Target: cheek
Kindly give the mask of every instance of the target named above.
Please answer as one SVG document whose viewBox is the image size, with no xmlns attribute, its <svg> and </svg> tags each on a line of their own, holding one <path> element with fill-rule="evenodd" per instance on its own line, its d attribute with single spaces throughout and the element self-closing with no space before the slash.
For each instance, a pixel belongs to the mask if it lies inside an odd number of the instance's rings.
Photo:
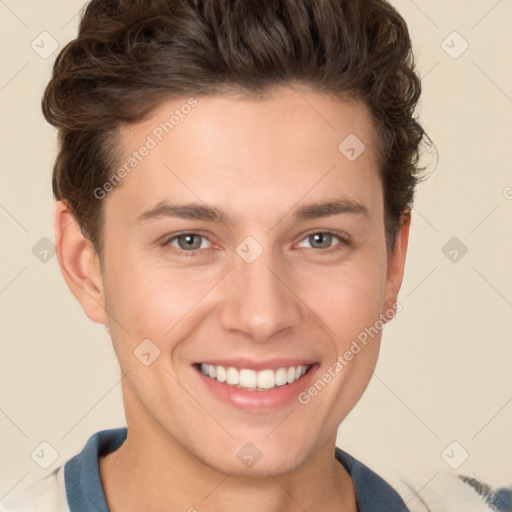
<svg viewBox="0 0 512 512">
<path fill-rule="evenodd" d="M 307 281 L 309 286 L 302 285 L 303 291 L 300 295 L 328 327 L 333 338 L 337 340 L 342 345 L 348 343 L 367 327 L 374 324 L 383 310 L 385 302 L 385 269 L 375 261 L 364 264 L 360 262 L 342 266 L 337 269 L 333 267 L 315 275 L 309 275 Z M 316 283 L 314 287 L 310 285 Z"/>
<path fill-rule="evenodd" d="M 211 270 L 206 270 L 192 273 L 186 269 L 173 269 L 159 262 L 146 263 L 144 257 L 138 258 L 127 258 L 112 265 L 107 270 L 104 282 L 107 310 L 117 321 L 111 320 L 112 327 L 119 331 L 119 323 L 125 328 L 119 334 L 125 339 L 128 335 L 135 344 L 146 338 L 154 340 L 159 346 L 174 336 L 169 332 L 179 325 L 175 332 L 182 330 L 188 319 L 201 309 L 198 305 L 201 299 L 218 279 L 218 275 Z"/>
</svg>

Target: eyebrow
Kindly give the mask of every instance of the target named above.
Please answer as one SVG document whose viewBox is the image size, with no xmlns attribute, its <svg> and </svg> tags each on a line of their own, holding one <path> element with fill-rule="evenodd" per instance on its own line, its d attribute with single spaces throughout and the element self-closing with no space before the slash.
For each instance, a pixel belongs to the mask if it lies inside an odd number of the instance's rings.
<svg viewBox="0 0 512 512">
<path fill-rule="evenodd" d="M 163 202 L 144 212 L 137 217 L 136 223 L 151 220 L 163 218 L 173 218 L 190 219 L 228 224 L 230 223 L 230 219 L 226 213 L 215 207 L 200 203 L 174 204 Z M 298 220 L 306 220 L 331 216 L 342 214 L 356 214 L 368 217 L 370 212 L 368 208 L 362 204 L 351 199 L 345 198 L 338 200 L 310 203 L 301 206 L 292 210 L 293 217 Z"/>
</svg>

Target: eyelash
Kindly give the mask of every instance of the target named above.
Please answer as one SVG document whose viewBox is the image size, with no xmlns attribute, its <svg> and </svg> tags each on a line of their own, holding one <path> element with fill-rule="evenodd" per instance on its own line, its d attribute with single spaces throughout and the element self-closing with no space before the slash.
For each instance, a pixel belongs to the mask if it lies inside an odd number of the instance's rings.
<svg viewBox="0 0 512 512">
<path fill-rule="evenodd" d="M 211 242 L 207 237 L 195 232 L 184 232 L 166 239 L 162 244 L 163 248 L 172 247 L 171 251 L 175 253 L 178 256 L 193 257 L 198 256 L 203 249 L 197 249 L 189 251 L 185 251 L 169 245 L 170 243 L 181 236 L 188 235 L 196 235 Z M 313 235 L 318 234 L 326 234 L 338 239 L 340 242 L 332 247 L 325 249 L 309 248 L 325 254 L 333 254 L 340 250 L 345 246 L 349 245 L 348 241 L 340 235 L 328 230 L 324 231 L 314 231 L 309 233 L 304 236 L 301 242 Z"/>
</svg>

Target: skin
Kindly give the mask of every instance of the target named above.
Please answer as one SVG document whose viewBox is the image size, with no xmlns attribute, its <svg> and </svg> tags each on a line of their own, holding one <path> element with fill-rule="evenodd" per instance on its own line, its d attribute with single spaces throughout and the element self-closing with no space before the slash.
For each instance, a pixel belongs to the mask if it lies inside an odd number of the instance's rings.
<svg viewBox="0 0 512 512">
<path fill-rule="evenodd" d="M 333 456 L 337 427 L 362 396 L 376 364 L 380 342 L 380 332 L 307 405 L 295 401 L 277 410 L 255 414 L 223 402 L 204 389 L 192 362 L 240 356 L 255 360 L 301 356 L 318 362 L 315 375 L 323 375 L 355 338 L 395 304 L 403 275 L 410 220 L 405 213 L 392 254 L 386 251 L 382 186 L 377 169 L 377 151 L 372 121 L 363 103 L 338 101 L 310 90 L 282 88 L 260 101 L 230 96 L 198 97 L 198 105 L 104 198 L 105 232 L 102 264 L 64 203 L 57 203 L 55 223 L 59 263 L 67 283 L 89 319 L 108 326 L 121 369 L 123 398 L 128 429 L 127 441 L 116 451 L 100 459 L 100 474 L 111 511 L 147 510 L 252 511 L 356 511 L 355 492 L 350 475 Z M 195 202 L 216 206 L 232 218 L 228 223 L 166 217 L 137 222 L 139 216 L 162 202 L 181 203 Z M 185 103 L 186 98 L 163 103 L 143 122 L 122 130 L 121 161 L 125 161 L 172 111 Z M 341 199 L 362 203 L 368 214 L 346 213 L 303 220 L 294 218 L 294 209 L 307 203 Z M 350 133 L 365 143 L 366 150 L 352 163 L 337 148 Z M 133 350 L 148 337 L 160 350 L 160 356 L 149 366 L 142 365 Z M 248 235 L 254 238 L 264 251 L 253 263 L 247 263 L 235 250 Z M 195 257 L 176 253 L 187 245 L 171 236 L 185 232 L 201 235 Z M 250 441 L 263 455 L 252 468 L 244 467 L 236 453 Z M 309 235 L 328 230 L 337 235 L 320 245 Z"/>
</svg>

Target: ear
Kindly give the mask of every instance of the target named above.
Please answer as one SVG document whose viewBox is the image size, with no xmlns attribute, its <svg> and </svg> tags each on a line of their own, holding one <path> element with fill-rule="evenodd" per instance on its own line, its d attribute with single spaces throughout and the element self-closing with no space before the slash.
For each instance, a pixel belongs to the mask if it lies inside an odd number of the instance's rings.
<svg viewBox="0 0 512 512">
<path fill-rule="evenodd" d="M 95 322 L 107 325 L 107 314 L 105 310 L 103 283 L 99 259 L 92 243 L 84 237 L 77 222 L 68 205 L 62 201 L 57 201 L 54 223 L 56 248 L 58 260 L 63 276 L 70 290 L 81 305 L 87 317 Z"/>
<path fill-rule="evenodd" d="M 386 306 L 387 310 L 392 309 L 397 300 L 398 294 L 402 283 L 408 243 L 411 218 L 410 210 L 406 210 L 403 214 L 400 220 L 400 224 L 396 234 L 394 248 L 388 260 L 386 284 Z"/>
</svg>

